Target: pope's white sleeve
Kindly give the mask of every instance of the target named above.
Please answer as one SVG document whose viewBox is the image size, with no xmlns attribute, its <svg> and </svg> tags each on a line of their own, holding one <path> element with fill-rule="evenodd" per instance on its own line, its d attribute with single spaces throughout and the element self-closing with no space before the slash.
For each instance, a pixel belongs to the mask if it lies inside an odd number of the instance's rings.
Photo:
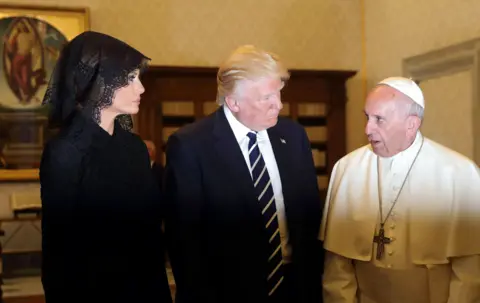
<svg viewBox="0 0 480 303">
<path fill-rule="evenodd" d="M 355 271 L 352 260 L 328 251 L 326 251 L 325 260 L 325 264 L 323 280 L 323 297 L 325 303 L 357 303 L 356 293 L 357 291 L 357 282 L 355 274 Z"/>
<path fill-rule="evenodd" d="M 451 259 L 452 273 L 450 283 L 450 290 L 448 303 L 473 303 L 480 302 L 480 255 L 475 255 L 471 256 L 457 257 Z"/>
</svg>

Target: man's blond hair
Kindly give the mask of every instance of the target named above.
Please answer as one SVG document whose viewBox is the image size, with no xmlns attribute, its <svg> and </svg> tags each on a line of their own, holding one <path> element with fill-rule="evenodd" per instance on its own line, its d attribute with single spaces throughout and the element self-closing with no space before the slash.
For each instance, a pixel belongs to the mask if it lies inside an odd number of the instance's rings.
<svg viewBox="0 0 480 303">
<path fill-rule="evenodd" d="M 289 73 L 277 55 L 263 50 L 251 45 L 245 45 L 236 49 L 220 66 L 217 75 L 217 103 L 222 106 L 225 102 L 225 97 L 235 92 L 237 86 L 240 81 L 247 80 L 255 81 L 263 77 L 277 77 L 283 81 L 287 81 L 290 77 Z"/>
</svg>

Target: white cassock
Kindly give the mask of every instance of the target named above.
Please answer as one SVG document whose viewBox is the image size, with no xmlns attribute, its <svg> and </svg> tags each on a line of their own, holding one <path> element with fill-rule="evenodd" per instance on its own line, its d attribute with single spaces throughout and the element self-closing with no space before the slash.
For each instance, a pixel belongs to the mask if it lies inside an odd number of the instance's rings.
<svg viewBox="0 0 480 303">
<path fill-rule="evenodd" d="M 480 303 L 480 172 L 478 166 L 465 157 L 422 136 L 419 132 L 414 143 L 406 150 L 390 158 L 380 158 L 377 174 L 377 157 L 368 145 L 354 151 L 337 162 L 332 172 L 320 235 L 326 249 L 325 270 L 323 281 L 324 303 Z M 376 260 L 377 244 L 372 243 L 380 224 L 379 179 L 383 210 L 384 219 L 398 194 L 409 169 L 418 152 L 418 157 L 385 224 L 385 236 L 391 239 L 391 244 L 385 244 L 385 252 L 381 260 Z"/>
</svg>

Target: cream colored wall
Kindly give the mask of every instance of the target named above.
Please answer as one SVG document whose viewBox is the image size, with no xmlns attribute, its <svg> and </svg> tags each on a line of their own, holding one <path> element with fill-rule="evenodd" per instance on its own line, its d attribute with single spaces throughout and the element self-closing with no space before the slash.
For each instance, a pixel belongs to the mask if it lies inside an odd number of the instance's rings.
<svg viewBox="0 0 480 303">
<path fill-rule="evenodd" d="M 471 102 L 472 88 L 472 75 L 471 71 L 465 71 L 446 76 L 436 78 L 422 82 L 420 85 L 427 99 L 431 101 L 428 105 L 428 113 L 425 117 L 422 131 L 425 136 L 432 138 L 439 143 L 452 148 L 473 160 L 474 158 L 474 152 L 472 121 L 472 106 Z"/>
<path fill-rule="evenodd" d="M 480 19 L 478 15 L 480 8 L 480 2 L 475 0 L 458 1 L 454 0 L 417 1 L 412 0 L 365 0 L 366 38 L 367 55 L 366 70 L 370 86 L 385 77 L 402 74 L 402 59 L 475 38 L 480 36 Z M 466 104 L 470 99 L 466 97 L 471 89 L 470 83 L 464 83 L 465 75 L 450 76 L 449 82 L 441 79 L 422 84 L 425 88 L 426 110 L 425 131 L 436 140 L 465 153 L 470 157 L 473 139 L 471 131 L 472 117 L 459 112 L 459 108 L 471 110 L 473 104 Z M 349 119 L 356 120 L 363 119 L 360 113 L 351 113 Z M 362 102 L 360 96 L 356 95 L 354 103 Z M 454 123 L 455 133 L 450 127 L 450 123 Z M 459 104 L 454 106 L 453 101 Z M 351 133 L 351 137 L 356 135 Z"/>
<path fill-rule="evenodd" d="M 224 0 L 135 0 L 14 0 L 15 4 L 55 5 L 66 6 L 86 6 L 90 8 L 92 29 L 110 34 L 125 40 L 141 50 L 153 59 L 153 64 L 168 65 L 216 66 L 228 53 L 241 44 L 255 44 L 280 54 L 290 67 L 301 68 L 334 69 L 357 69 L 360 64 L 360 53 L 353 51 L 360 42 L 359 19 L 359 1 L 333 0 L 311 1 L 287 0 L 246 0 L 242 1 Z"/>
<path fill-rule="evenodd" d="M 366 14 L 367 66 L 368 76 L 371 81 L 376 81 L 386 76 L 402 73 L 401 66 L 403 58 L 423 53 L 438 48 L 461 42 L 480 36 L 480 19 L 478 15 L 480 8 L 480 2 L 475 0 L 458 1 L 454 0 L 437 0 L 433 1 L 397 0 L 366 0 Z"/>
</svg>

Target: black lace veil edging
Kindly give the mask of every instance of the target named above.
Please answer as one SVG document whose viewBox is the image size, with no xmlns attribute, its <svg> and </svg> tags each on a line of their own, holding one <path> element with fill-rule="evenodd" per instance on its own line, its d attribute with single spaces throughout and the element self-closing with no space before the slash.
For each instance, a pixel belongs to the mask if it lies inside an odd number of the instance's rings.
<svg viewBox="0 0 480 303">
<path fill-rule="evenodd" d="M 75 113 L 80 112 L 93 119 L 96 123 L 100 123 L 100 111 L 111 105 L 115 91 L 129 83 L 129 75 L 137 69 L 144 72 L 150 59 L 129 45 L 113 37 L 98 32 L 88 31 L 77 36 L 63 48 L 49 82 L 42 104 L 49 106 L 49 126 L 55 128 L 67 126 Z M 131 130 L 133 126 L 131 115 L 118 115 L 117 120 L 124 129 Z"/>
</svg>

